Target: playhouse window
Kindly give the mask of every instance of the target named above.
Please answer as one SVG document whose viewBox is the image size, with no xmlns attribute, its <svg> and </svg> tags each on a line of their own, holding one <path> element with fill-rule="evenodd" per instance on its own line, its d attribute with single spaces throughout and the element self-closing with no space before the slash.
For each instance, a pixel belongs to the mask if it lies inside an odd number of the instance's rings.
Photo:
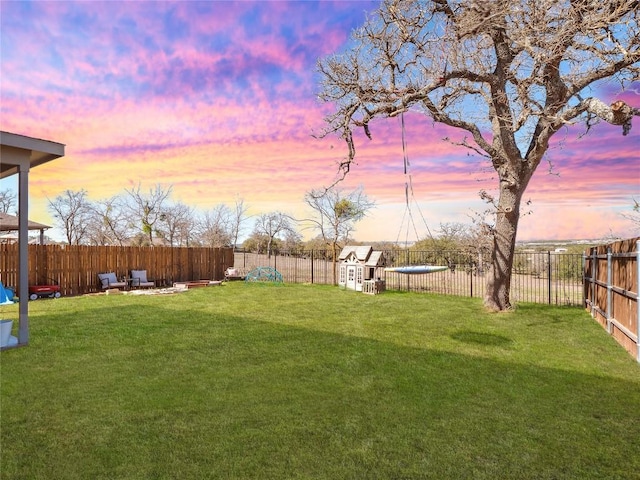
<svg viewBox="0 0 640 480">
<path fill-rule="evenodd" d="M 339 282 L 340 284 L 344 284 L 345 282 L 346 272 L 346 268 L 345 266 L 341 266 L 340 268 L 339 277 Z"/>
<path fill-rule="evenodd" d="M 357 277 L 356 281 L 359 285 L 360 284 L 363 282 L 363 268 L 358 268 L 357 271 Z"/>
</svg>

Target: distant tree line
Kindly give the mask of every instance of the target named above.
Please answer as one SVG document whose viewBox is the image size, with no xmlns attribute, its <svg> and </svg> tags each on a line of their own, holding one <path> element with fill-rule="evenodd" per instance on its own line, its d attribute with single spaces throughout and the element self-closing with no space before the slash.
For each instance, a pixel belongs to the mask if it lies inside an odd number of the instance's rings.
<svg viewBox="0 0 640 480">
<path fill-rule="evenodd" d="M 345 193 L 335 188 L 310 192 L 305 196 L 313 212 L 308 219 L 296 219 L 285 212 L 275 211 L 249 216 L 247 206 L 242 198 L 237 198 L 233 205 L 218 204 L 203 212 L 198 212 L 193 208 L 171 198 L 173 187 L 159 184 L 146 190 L 139 184 L 136 188 L 126 189 L 122 194 L 96 201 L 91 201 L 86 190 L 67 190 L 50 201 L 48 207 L 57 227 L 62 231 L 68 244 L 104 245 L 179 246 L 241 247 L 247 250 L 269 254 L 284 250 L 292 252 L 301 251 L 310 247 L 323 249 L 330 247 L 335 250 L 349 240 L 355 223 L 364 217 L 373 204 L 360 188 L 353 192 Z M 311 228 L 319 232 L 319 236 L 310 242 L 304 242 L 300 229 Z M 240 246 L 238 241 L 253 218 L 253 229 Z M 309 200 L 313 194 L 315 204 Z"/>
<path fill-rule="evenodd" d="M 309 217 L 298 219 L 284 212 L 274 211 L 250 216 L 244 199 L 237 197 L 233 204 L 217 204 L 202 212 L 170 197 L 174 186 L 158 184 L 146 190 L 139 185 L 113 197 L 91 201 L 86 190 L 67 190 L 49 201 L 48 207 L 56 226 L 64 234 L 64 243 L 78 245 L 121 245 L 150 246 L 157 245 L 182 247 L 197 246 L 241 248 L 246 251 L 270 255 L 284 252 L 295 255 L 313 250 L 335 262 L 343 246 L 363 244 L 354 238 L 355 224 L 366 216 L 375 205 L 360 187 L 352 191 L 345 191 L 336 187 L 312 190 L 305 193 L 304 200 L 309 208 Z M 396 241 L 367 241 L 376 249 L 392 253 L 408 250 L 415 252 L 430 252 L 453 263 L 463 263 L 487 258 L 491 251 L 491 239 L 484 220 L 480 215 L 469 224 L 457 222 L 441 223 L 437 229 L 409 245 Z M 16 213 L 16 196 L 10 189 L 0 191 L 0 211 L 4 213 Z M 312 230 L 316 235 L 308 241 L 303 241 L 303 230 Z M 254 226 L 247 236 L 243 235 L 252 221 Z M 431 260 L 425 257 L 424 264 Z M 244 236 L 241 245 L 238 240 Z"/>
<path fill-rule="evenodd" d="M 82 189 L 78 191 L 67 190 L 53 199 L 49 199 L 48 208 L 54 219 L 55 225 L 63 232 L 66 244 L 85 245 L 121 245 L 154 246 L 158 245 L 182 247 L 198 246 L 222 247 L 235 245 L 248 218 L 246 205 L 242 199 L 237 199 L 233 205 L 219 204 L 199 214 L 193 207 L 171 199 L 173 187 L 160 184 L 146 190 L 139 184 L 136 188 L 126 189 L 122 194 L 107 198 L 93 201 L 89 199 L 87 190 Z"/>
</svg>

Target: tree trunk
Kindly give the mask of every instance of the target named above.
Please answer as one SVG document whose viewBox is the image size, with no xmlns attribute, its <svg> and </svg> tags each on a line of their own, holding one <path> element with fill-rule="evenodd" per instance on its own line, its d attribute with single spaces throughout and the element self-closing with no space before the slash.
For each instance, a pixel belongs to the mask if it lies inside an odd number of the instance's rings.
<svg viewBox="0 0 640 480">
<path fill-rule="evenodd" d="M 332 274 L 333 286 L 338 285 L 337 278 L 337 244 L 334 242 L 332 245 Z"/>
<path fill-rule="evenodd" d="M 514 183 L 503 180 L 500 183 L 500 194 L 496 219 L 495 229 L 493 233 L 493 249 L 489 274 L 487 281 L 485 299 L 484 303 L 487 308 L 494 311 L 503 311 L 511 309 L 510 295 L 511 275 L 514 257 L 516 237 L 519 217 L 520 202 L 525 189 L 520 185 L 514 185 Z"/>
</svg>

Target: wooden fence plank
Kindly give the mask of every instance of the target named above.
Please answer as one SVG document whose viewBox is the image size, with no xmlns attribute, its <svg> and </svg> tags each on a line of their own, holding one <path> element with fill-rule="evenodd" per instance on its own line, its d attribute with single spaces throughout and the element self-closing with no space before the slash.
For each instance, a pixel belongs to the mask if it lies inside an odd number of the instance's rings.
<svg viewBox="0 0 640 480">
<path fill-rule="evenodd" d="M 638 314 L 639 290 L 638 267 L 638 245 L 640 241 L 640 237 L 621 241 L 608 245 L 602 245 L 591 248 L 587 255 L 585 263 L 585 282 L 584 287 L 586 306 L 594 318 L 632 355 L 640 362 L 640 334 Z"/>
</svg>

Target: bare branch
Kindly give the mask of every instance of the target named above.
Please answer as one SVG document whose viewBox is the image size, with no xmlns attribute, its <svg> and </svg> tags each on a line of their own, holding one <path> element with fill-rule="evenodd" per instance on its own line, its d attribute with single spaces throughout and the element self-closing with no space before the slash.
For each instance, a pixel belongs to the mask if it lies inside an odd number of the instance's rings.
<svg viewBox="0 0 640 480">
<path fill-rule="evenodd" d="M 596 98 L 591 97 L 582 101 L 575 107 L 566 111 L 562 118 L 562 122 L 567 122 L 585 112 L 609 123 L 613 125 L 619 125 L 623 126 L 622 133 L 625 137 L 631 130 L 633 116 L 640 116 L 640 108 L 635 108 L 628 105 L 622 101 L 617 101 L 609 105 Z M 586 122 L 587 128 L 591 127 L 592 117 L 588 117 Z"/>
</svg>

